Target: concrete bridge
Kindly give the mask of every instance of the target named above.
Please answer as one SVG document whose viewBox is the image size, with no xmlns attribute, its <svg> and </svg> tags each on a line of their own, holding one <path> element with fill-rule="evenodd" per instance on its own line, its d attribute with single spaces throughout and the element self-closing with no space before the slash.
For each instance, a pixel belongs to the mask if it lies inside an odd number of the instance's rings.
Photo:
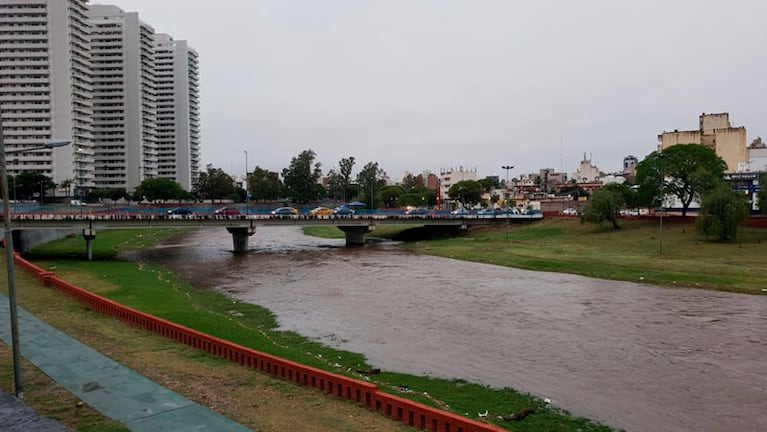
<svg viewBox="0 0 767 432">
<path fill-rule="evenodd" d="M 113 229 L 212 228 L 225 228 L 232 236 L 234 254 L 243 254 L 248 251 L 248 238 L 255 234 L 257 226 L 335 226 L 345 233 L 346 246 L 365 244 L 365 235 L 375 230 L 377 225 L 418 225 L 426 227 L 451 227 L 462 229 L 475 225 L 488 225 L 494 223 L 528 222 L 543 219 L 541 214 L 530 215 L 468 216 L 461 217 L 453 216 L 422 217 L 418 216 L 383 216 L 376 215 L 344 217 L 304 217 L 300 216 L 284 218 L 256 215 L 221 217 L 181 216 L 179 215 L 159 216 L 49 214 L 28 214 L 12 216 L 12 223 L 15 249 L 20 252 L 25 252 L 35 245 L 71 234 L 80 233 L 85 240 L 88 259 L 92 259 L 92 243 L 95 239 L 97 231 Z"/>
</svg>

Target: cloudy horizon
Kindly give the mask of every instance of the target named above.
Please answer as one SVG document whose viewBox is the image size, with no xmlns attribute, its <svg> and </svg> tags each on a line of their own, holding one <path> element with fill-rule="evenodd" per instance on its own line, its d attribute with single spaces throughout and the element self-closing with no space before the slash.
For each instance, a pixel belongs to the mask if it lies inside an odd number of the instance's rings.
<svg viewBox="0 0 767 432">
<path fill-rule="evenodd" d="M 657 135 L 664 131 L 697 129 L 700 113 L 729 112 L 732 127 L 746 126 L 748 142 L 766 134 L 767 105 L 762 99 L 767 92 L 767 58 L 764 54 L 766 3 L 756 0 L 736 0 L 728 3 L 703 0 L 616 2 L 610 0 L 514 2 L 499 0 L 253 0 L 220 0 L 216 3 L 175 0 L 90 1 L 95 4 L 114 4 L 127 11 L 134 11 L 157 31 L 187 42 L 200 53 L 201 83 L 202 160 L 237 176 L 244 172 L 246 150 L 249 164 L 278 172 L 303 150 L 313 149 L 325 173 L 342 158 L 355 156 L 356 171 L 369 161 L 377 161 L 392 179 L 399 180 L 405 171 L 417 173 L 461 166 L 477 170 L 480 177 L 506 174 L 501 165 L 512 165 L 511 178 L 549 167 L 572 174 L 585 153 L 604 172 L 620 171 L 625 155 L 643 158 L 657 147 Z"/>
</svg>

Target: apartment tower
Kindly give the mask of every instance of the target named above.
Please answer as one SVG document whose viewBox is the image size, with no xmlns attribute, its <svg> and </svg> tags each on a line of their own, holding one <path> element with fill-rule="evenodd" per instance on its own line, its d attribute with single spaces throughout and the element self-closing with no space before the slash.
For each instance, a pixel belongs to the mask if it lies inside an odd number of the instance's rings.
<svg viewBox="0 0 767 432">
<path fill-rule="evenodd" d="M 157 126 L 158 176 L 176 181 L 186 190 L 192 190 L 198 177 L 200 160 L 199 88 L 199 76 L 198 53 L 182 40 L 175 40 L 167 34 L 155 34 L 155 67 L 157 86 Z"/>
<path fill-rule="evenodd" d="M 91 55 L 90 50 L 90 26 L 87 16 L 86 0 L 0 0 L 0 105 L 3 138 L 7 151 L 39 146 L 52 139 L 72 140 L 73 145 L 49 150 L 15 153 L 7 159 L 8 174 L 15 175 L 25 171 L 37 172 L 52 178 L 61 192 L 72 193 L 74 188 L 85 189 L 93 185 L 94 176 L 92 165 L 93 148 Z"/>
<path fill-rule="evenodd" d="M 90 5 L 89 12 L 92 28 L 92 59 L 94 88 L 93 101 L 95 140 L 95 174 L 96 186 L 100 188 L 121 188 L 131 193 L 144 180 L 158 175 L 158 158 L 156 128 L 156 113 L 157 95 L 154 53 L 154 29 L 139 20 L 138 12 L 126 12 L 113 5 Z"/>
</svg>

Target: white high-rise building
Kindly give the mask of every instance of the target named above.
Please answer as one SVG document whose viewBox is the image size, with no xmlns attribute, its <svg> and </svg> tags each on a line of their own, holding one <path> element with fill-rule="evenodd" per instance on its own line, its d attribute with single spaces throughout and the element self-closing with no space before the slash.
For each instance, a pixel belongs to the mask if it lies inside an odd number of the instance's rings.
<svg viewBox="0 0 767 432">
<path fill-rule="evenodd" d="M 126 12 L 116 6 L 106 5 L 93 5 L 88 8 L 92 26 L 92 55 L 94 90 L 95 168 L 96 186 L 100 188 L 124 188 L 130 193 L 145 179 L 155 177 L 158 173 L 158 159 L 156 129 L 156 85 L 154 51 L 154 29 L 139 20 L 138 12 Z"/>
<path fill-rule="evenodd" d="M 2 132 L 6 149 L 11 150 L 39 146 L 51 139 L 71 140 L 74 145 L 43 151 L 14 153 L 7 161 L 8 173 L 13 176 L 25 171 L 37 172 L 52 178 L 62 192 L 71 193 L 73 187 L 87 188 L 93 185 L 92 155 L 93 149 L 91 56 L 90 51 L 90 26 L 87 16 L 86 0 L 0 0 L 0 104 L 2 115 Z"/>
<path fill-rule="evenodd" d="M 157 136 L 158 158 L 158 176 L 174 180 L 186 190 L 191 191 L 195 185 L 199 174 L 200 152 L 199 95 L 199 76 L 198 53 L 182 40 L 175 40 L 167 34 L 155 34 L 155 53 L 157 88 Z"/>
</svg>

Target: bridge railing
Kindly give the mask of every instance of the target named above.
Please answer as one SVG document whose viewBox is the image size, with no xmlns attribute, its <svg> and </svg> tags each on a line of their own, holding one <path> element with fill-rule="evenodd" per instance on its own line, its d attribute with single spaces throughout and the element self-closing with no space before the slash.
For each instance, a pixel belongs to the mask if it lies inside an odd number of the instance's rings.
<svg viewBox="0 0 767 432">
<path fill-rule="evenodd" d="M 71 296 L 93 310 L 216 356 L 222 357 L 250 368 L 267 372 L 295 383 L 312 387 L 333 395 L 361 403 L 394 419 L 419 428 L 443 432 L 498 432 L 506 430 L 497 426 L 477 421 L 384 392 L 374 384 L 298 363 L 230 342 L 137 310 L 90 292 L 62 279 L 15 254 L 15 263 L 34 276 L 45 286 L 54 288 Z"/>
</svg>

